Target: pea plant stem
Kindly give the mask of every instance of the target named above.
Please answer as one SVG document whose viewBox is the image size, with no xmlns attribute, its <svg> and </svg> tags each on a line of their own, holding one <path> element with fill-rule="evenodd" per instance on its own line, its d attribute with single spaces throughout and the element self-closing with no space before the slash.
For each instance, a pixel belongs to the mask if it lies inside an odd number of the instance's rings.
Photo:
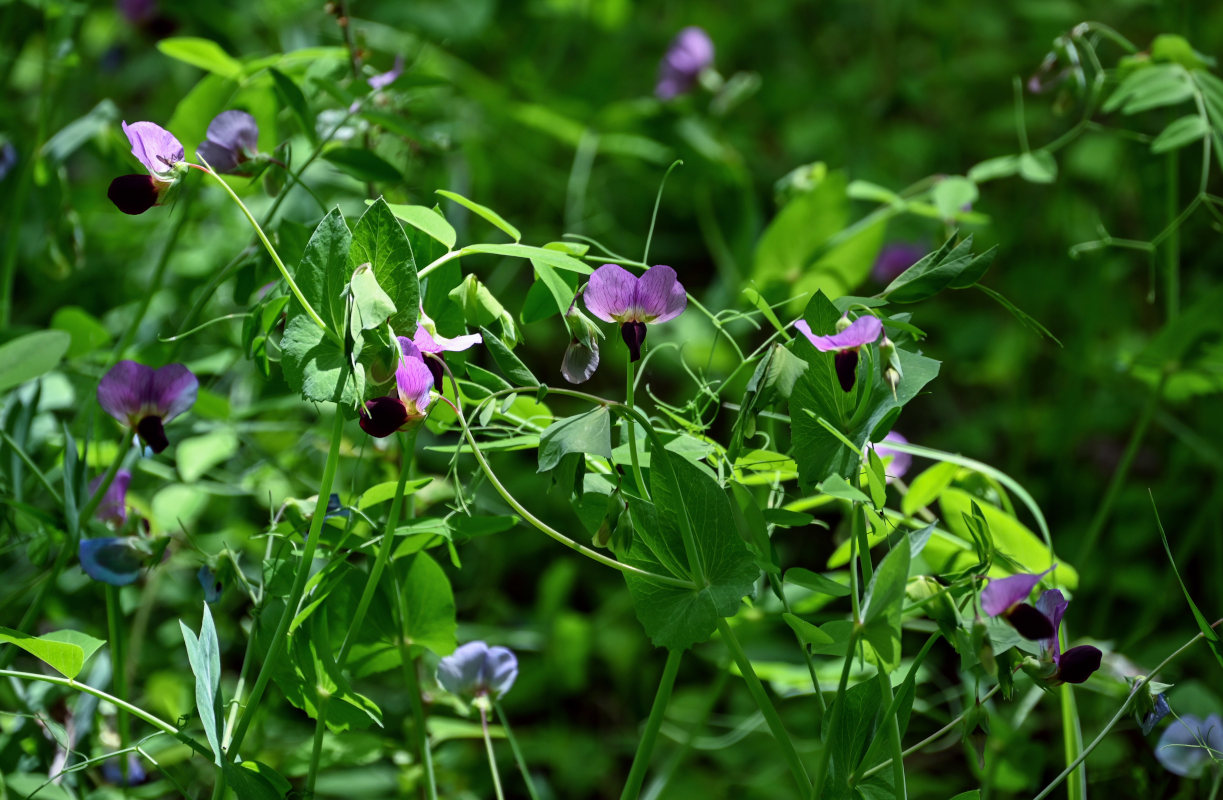
<svg viewBox="0 0 1223 800">
<path fill-rule="evenodd" d="M 325 695 L 319 694 L 317 699 L 318 711 L 318 717 L 313 738 L 310 761 L 308 767 L 306 783 L 306 797 L 313 797 L 321 755 L 323 742 L 326 730 L 325 720 L 328 703 L 328 699 Z"/>
<path fill-rule="evenodd" d="M 969 706 L 946 725 L 934 733 L 919 742 L 904 750 L 900 753 L 900 757 L 906 757 L 923 749 L 957 728 L 969 714 L 975 710 L 975 704 Z M 864 780 L 894 765 L 895 755 L 893 758 L 872 767 L 863 772 L 860 780 Z M 1000 690 L 1001 686 L 995 686 L 980 699 L 979 703 L 983 703 L 990 699 Z"/>
<path fill-rule="evenodd" d="M 496 796 L 500 800 L 504 800 L 504 794 L 502 788 L 488 723 L 488 709 L 484 703 L 479 703 L 479 710 L 484 740 Z"/>
<path fill-rule="evenodd" d="M 749 691 L 763 715 L 767 724 L 777 743 L 797 785 L 802 793 L 811 792 L 812 784 L 800 757 L 776 710 L 769 699 L 762 684 L 752 668 L 751 662 L 725 618 L 718 617 L 717 628 L 728 648 L 746 684 Z M 852 660 L 847 658 L 846 664 Z"/>
<path fill-rule="evenodd" d="M 503 708 L 499 702 L 493 702 L 497 717 L 503 728 L 515 759 L 516 764 L 524 781 L 531 800 L 541 800 L 535 787 L 524 758 L 516 738 L 513 734 Z"/>
<path fill-rule="evenodd" d="M 321 534 L 327 506 L 338 465 L 340 447 L 343 437 L 344 418 L 340 409 L 335 407 L 330 445 L 319 490 L 318 497 L 305 544 L 291 590 L 272 638 L 267 655 L 260 669 L 244 710 L 240 717 L 232 739 L 230 752 L 237 754 L 271 676 L 272 670 L 284 653 L 289 625 L 296 613 L 296 609 L 301 600 Z"/>
<path fill-rule="evenodd" d="M 125 654 L 125 627 L 122 623 L 122 610 L 120 604 L 119 587 L 108 584 L 104 587 L 112 671 L 112 683 L 116 695 L 122 700 L 126 701 L 128 697 L 127 686 L 127 674 Z M 127 748 L 130 741 L 130 720 L 128 715 L 121 707 L 116 713 L 116 720 L 121 748 Z M 126 786 L 128 769 L 128 759 L 120 759 L 120 767 Z"/>
<path fill-rule="evenodd" d="M 626 421 L 626 436 L 629 449 L 631 466 L 638 489 L 642 497 L 648 500 L 650 496 L 641 471 L 637 449 L 636 432 L 636 423 L 630 419 Z M 631 359 L 627 361 L 626 374 L 626 405 L 630 412 L 634 409 L 634 396 L 635 392 L 634 375 L 634 363 Z"/>
<path fill-rule="evenodd" d="M 416 660 L 412 657 L 408 641 L 407 620 L 402 618 L 399 645 L 402 667 L 413 717 L 413 736 L 417 750 L 417 755 L 425 770 L 425 790 L 428 800 L 437 800 L 436 782 L 428 737 L 426 719 L 417 672 Z M 402 602 L 397 602 L 397 606 L 403 611 Z"/>
<path fill-rule="evenodd" d="M 677 649 L 668 650 L 668 655 L 655 697 L 645 728 L 642 733 L 625 785 L 621 794 L 621 800 L 635 800 L 639 795 L 656 741 L 658 732 L 663 720 L 666 708 L 669 703 L 675 681 L 684 651 Z"/>
</svg>

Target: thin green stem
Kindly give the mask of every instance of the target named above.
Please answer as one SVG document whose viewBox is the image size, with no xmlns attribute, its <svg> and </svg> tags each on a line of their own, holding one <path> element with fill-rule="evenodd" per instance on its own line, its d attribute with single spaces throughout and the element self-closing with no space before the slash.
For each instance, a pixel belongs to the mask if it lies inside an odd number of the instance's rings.
<svg viewBox="0 0 1223 800">
<path fill-rule="evenodd" d="M 0 430 L 0 437 L 17 455 L 43 486 L 55 505 L 62 506 L 63 500 L 57 489 L 52 485 L 46 476 L 18 443 L 10 437 L 7 432 Z"/>
<path fill-rule="evenodd" d="M 509 725 L 508 720 L 503 708 L 499 702 L 494 702 L 494 709 L 505 733 L 515 759 L 516 764 L 524 781 L 531 800 L 540 800 L 522 753 Z"/>
<path fill-rule="evenodd" d="M 383 538 L 365 586 L 336 660 L 341 669 L 345 666 L 348 657 L 375 594 L 382 574 L 389 562 L 404 500 L 405 486 L 412 469 L 412 462 L 418 428 L 414 428 L 400 437 L 402 462 L 398 481 L 388 516 Z"/>
<path fill-rule="evenodd" d="M 339 339 L 339 333 L 329 329 L 304 296 L 260 225 L 240 198 L 223 178 L 208 167 L 205 172 L 210 175 L 221 185 L 243 212 L 274 263 L 282 275 L 294 296 L 302 306 L 309 318 L 333 339 Z"/>
<path fill-rule="evenodd" d="M 1111 477 L 1103 498 L 1098 505 L 1084 537 L 1077 558 L 1078 563 L 1084 564 L 1090 561 L 1095 546 L 1110 516 L 1136 455 L 1142 444 L 1151 421 L 1160 404 L 1168 376 L 1166 372 L 1161 375 L 1159 383 L 1150 393 L 1137 422 L 1132 429 L 1126 448 Z"/>
<path fill-rule="evenodd" d="M 812 653 L 795 631 L 795 637 L 803 653 L 812 683 L 819 708 L 819 719 L 827 712 L 827 706 L 823 696 L 817 670 Z M 766 572 L 766 576 L 774 592 L 781 600 L 785 613 L 793 613 L 789 602 L 783 590 L 781 581 L 773 572 Z"/>
<path fill-rule="evenodd" d="M 1164 249 L 1165 285 L 1165 311 L 1168 322 L 1179 314 L 1180 278 L 1179 270 L 1180 252 L 1179 226 L 1172 228 L 1166 240 Z M 1165 206 L 1167 217 L 1170 221 L 1175 221 L 1178 216 L 1179 172 L 1179 151 L 1173 148 L 1165 156 L 1166 174 L 1166 183 Z"/>
<path fill-rule="evenodd" d="M 1074 764 L 1083 748 L 1082 731 L 1078 718 L 1077 707 L 1071 684 L 1063 684 L 1059 689 L 1060 708 L 1063 736 L 1063 755 L 1066 764 Z M 1085 800 L 1087 796 L 1087 779 L 1086 770 L 1080 766 L 1076 771 L 1072 773 L 1067 785 L 1068 800 Z"/>
<path fill-rule="evenodd" d="M 245 651 L 237 683 L 234 692 L 234 697 L 222 738 L 222 750 L 228 750 L 232 734 L 242 706 L 241 700 L 249 673 L 253 649 L 250 645 L 258 641 L 259 631 L 259 614 L 252 614 L 251 629 L 249 635 L 248 646 Z M 243 580 L 240 570 L 235 562 L 234 566 L 236 574 Z"/>
<path fill-rule="evenodd" d="M 413 731 L 418 757 L 424 766 L 427 797 L 431 800 L 437 800 L 436 780 L 433 766 L 425 716 L 415 659 L 411 656 L 406 629 L 406 620 L 401 620 L 402 630 L 399 639 L 399 651 L 413 717 Z"/>
<path fill-rule="evenodd" d="M 1187 642 L 1168 656 L 1137 683 L 1133 687 L 1117 711 L 1092 742 L 1083 748 L 1079 756 L 1051 781 L 1041 792 L 1034 796 L 1032 800 L 1043 800 L 1085 760 L 1124 716 L 1133 700 L 1154 678 L 1163 668 L 1204 637 L 1205 633 L 1199 632 Z M 1222 620 L 1214 623 L 1212 627 L 1219 625 Z"/>
<path fill-rule="evenodd" d="M 284 652 L 288 630 L 304 591 L 321 534 L 327 506 L 338 465 L 340 447 L 343 437 L 344 416 L 337 405 L 335 409 L 330 445 L 315 507 L 306 542 L 290 593 L 272 638 L 267 655 L 261 667 L 244 710 L 239 719 L 229 752 L 238 753 L 243 740 L 257 710 L 260 701 L 270 679 L 273 668 Z"/>
<path fill-rule="evenodd" d="M 131 704 L 120 698 L 71 679 L 48 675 L 0 669 L 0 677 L 48 683 L 73 689 L 107 701 L 135 717 L 176 738 L 193 749 L 196 753 L 212 759 L 211 750 L 171 724 L 140 708 Z"/>
<path fill-rule="evenodd" d="M 900 752 L 901 757 L 906 757 L 923 749 L 957 728 L 969 714 L 975 710 L 975 706 L 969 706 L 942 728 L 914 745 Z M 861 776 L 861 780 L 867 779 L 891 766 L 895 757 L 872 767 L 864 771 Z M 995 686 L 977 702 L 984 703 L 1000 690 L 1000 686 Z"/>
<path fill-rule="evenodd" d="M 317 697 L 318 709 L 318 716 L 316 723 L 306 781 L 306 797 L 313 797 L 321 755 L 323 742 L 326 731 L 325 721 L 328 702 L 328 697 L 320 693 Z"/>
<path fill-rule="evenodd" d="M 647 234 L 642 263 L 648 263 L 648 256 L 657 219 L 657 216 L 661 201 L 661 197 L 668 177 L 675 168 L 683 164 L 682 160 L 677 159 L 671 163 L 664 174 L 657 192 L 649 229 Z"/>
<path fill-rule="evenodd" d="M 483 704 L 479 704 L 479 709 L 484 740 L 494 786 L 496 797 L 500 800 L 504 800 L 504 797 L 488 724 L 488 712 L 487 707 Z"/>
<path fill-rule="evenodd" d="M 452 250 L 444 254 L 420 270 L 417 275 L 418 280 L 422 280 L 432 272 L 451 260 L 460 257 L 465 254 L 462 248 L 457 250 Z"/>
<path fill-rule="evenodd" d="M 626 783 L 621 794 L 621 800 L 635 800 L 639 795 L 649 763 L 673 688 L 683 654 L 683 649 L 670 649 L 668 654 L 664 669 L 648 719 L 637 748 Z"/>
<path fill-rule="evenodd" d="M 893 783 L 896 799 L 901 800 L 907 799 L 907 785 L 903 761 L 902 746 L 898 719 L 896 714 L 891 714 L 889 719 L 885 722 L 890 748 L 892 752 Z M 883 695 L 887 700 L 890 706 L 895 699 L 890 679 L 886 671 L 880 665 L 877 675 Z"/>
<path fill-rule="evenodd" d="M 112 669 L 112 682 L 116 695 L 123 700 L 128 700 L 127 679 L 127 668 L 125 656 L 125 627 L 122 623 L 122 612 L 120 604 L 119 587 L 108 584 L 105 587 L 105 598 Z M 116 711 L 116 720 L 121 748 L 127 748 L 130 741 L 130 719 L 127 713 L 121 709 Z M 128 759 L 121 759 L 120 765 L 125 785 L 128 771 Z"/>
<path fill-rule="evenodd" d="M 798 753 L 776 710 L 769 699 L 764 688 L 752 667 L 751 662 L 725 618 L 719 617 L 717 621 L 717 628 L 737 665 L 750 693 L 757 704 L 785 759 L 800 792 L 807 793 L 813 788 L 810 779 Z"/>
<path fill-rule="evenodd" d="M 823 743 L 811 795 L 812 800 L 821 800 L 831 757 L 831 738 L 837 736 L 838 726 L 843 715 L 845 703 L 844 699 L 846 692 L 850 670 L 854 659 L 860 629 L 855 625 L 848 640 L 845 658 L 836 696 L 833 703 L 829 720 L 829 735 Z M 856 570 L 851 570 L 851 582 L 853 581 Z M 856 595 L 856 591 L 850 595 Z"/>
<path fill-rule="evenodd" d="M 617 561 L 564 535 L 539 519 L 523 506 L 505 487 L 493 471 L 478 446 L 471 432 L 460 404 L 454 402 L 451 406 L 455 412 L 464 435 L 481 469 L 499 495 L 528 523 L 559 543 L 599 563 L 625 573 L 632 574 L 659 584 L 688 589 L 696 588 L 693 582 L 674 577 L 655 573 Z M 459 397 L 457 382 L 450 374 L 451 384 L 455 398 Z M 577 394 L 586 398 L 591 396 L 562 391 L 554 393 Z"/>
<path fill-rule="evenodd" d="M 634 420 L 626 420 L 627 438 L 632 468 L 639 492 L 643 498 L 649 499 L 650 496 L 640 468 L 636 437 L 636 426 Z M 627 362 L 626 375 L 626 405 L 631 412 L 634 407 L 633 401 L 635 392 L 634 375 L 634 362 L 630 358 Z"/>
</svg>

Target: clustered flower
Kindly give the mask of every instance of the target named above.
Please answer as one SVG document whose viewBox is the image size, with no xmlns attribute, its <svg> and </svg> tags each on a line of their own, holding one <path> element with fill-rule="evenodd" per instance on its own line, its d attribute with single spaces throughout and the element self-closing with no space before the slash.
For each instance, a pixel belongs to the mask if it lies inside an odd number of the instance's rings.
<svg viewBox="0 0 1223 800">
<path fill-rule="evenodd" d="M 592 273 L 584 297 L 585 306 L 596 317 L 607 322 L 620 323 L 622 338 L 629 349 L 631 361 L 639 361 L 647 330 L 646 324 L 658 324 L 675 318 L 686 308 L 687 295 L 674 270 L 670 266 L 654 265 L 639 277 L 614 264 L 604 264 Z"/>
<path fill-rule="evenodd" d="M 1055 589 L 1044 591 L 1033 606 L 1027 602 L 1032 591 L 1054 567 L 1037 574 L 1021 574 L 991 581 L 981 593 L 981 607 L 990 616 L 1002 616 L 1022 637 L 1040 642 L 1042 661 L 1052 668 L 1043 678 L 1050 684 L 1067 683 L 1082 683 L 1100 667 L 1102 653 L 1097 647 L 1083 644 L 1061 653 L 1058 631 L 1068 603 L 1060 590 Z"/>
</svg>

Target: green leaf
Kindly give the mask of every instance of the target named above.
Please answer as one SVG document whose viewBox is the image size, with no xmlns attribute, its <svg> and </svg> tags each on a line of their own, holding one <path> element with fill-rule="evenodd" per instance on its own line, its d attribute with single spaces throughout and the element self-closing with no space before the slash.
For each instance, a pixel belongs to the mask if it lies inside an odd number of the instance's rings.
<svg viewBox="0 0 1223 800">
<path fill-rule="evenodd" d="M 69 679 L 75 679 L 83 668 L 85 662 L 104 642 L 77 631 L 67 630 L 54 631 L 38 637 L 34 637 L 16 630 L 0 627 L 0 643 L 13 644 L 38 658 Z"/>
<path fill-rule="evenodd" d="M 813 591 L 833 597 L 844 597 L 850 595 L 850 588 L 823 575 L 801 567 L 795 567 L 785 571 L 784 582 L 804 587 Z"/>
<path fill-rule="evenodd" d="M 782 613 L 782 618 L 792 629 L 804 645 L 817 644 L 830 644 L 834 641 L 831 636 L 816 626 L 791 613 Z"/>
<path fill-rule="evenodd" d="M 380 286 L 369 264 L 361 264 L 353 273 L 349 286 L 352 302 L 349 319 L 351 335 L 355 342 L 365 331 L 382 327 L 397 311 L 395 304 Z"/>
<path fill-rule="evenodd" d="M 557 311 L 562 315 L 567 313 L 575 298 L 575 289 L 557 274 L 552 264 L 535 256 L 531 261 L 539 284 L 545 287 L 553 300 Z"/>
<path fill-rule="evenodd" d="M 66 354 L 69 359 L 89 353 L 110 343 L 111 337 L 109 332 L 92 314 L 77 306 L 65 306 L 58 309 L 54 314 L 51 321 L 51 328 L 69 333 L 71 341 Z"/>
<path fill-rule="evenodd" d="M 631 574 L 624 574 L 639 620 L 656 647 L 685 648 L 707 640 L 716 628 L 717 617 L 733 616 L 739 610 L 741 598 L 751 592 L 759 572 L 749 549 L 739 535 L 727 495 L 701 467 L 665 452 L 652 452 L 653 464 L 649 477 L 654 504 L 629 497 L 629 506 L 636 533 L 630 551 L 617 554 L 624 562 L 658 573 L 690 578 L 692 570 L 685 552 L 679 515 L 687 514 L 707 583 L 703 587 L 683 588 L 661 585 Z M 671 486 L 666 474 L 670 474 L 675 485 Z"/>
<path fill-rule="evenodd" d="M 414 556 L 401 587 L 401 611 L 404 616 L 407 637 L 410 644 L 423 647 L 440 656 L 445 656 L 453 652 L 457 643 L 456 636 L 457 624 L 454 598 L 450 582 L 443 569 L 428 554 L 421 552 Z"/>
<path fill-rule="evenodd" d="M 928 254 L 891 282 L 882 294 L 891 302 L 910 303 L 926 299 L 946 288 L 966 288 L 978 282 L 992 262 L 997 248 L 993 247 L 981 254 L 972 254 L 973 237 L 970 235 L 957 244 L 954 237 L 950 238 L 935 252 Z"/>
<path fill-rule="evenodd" d="M 297 119 L 302 131 L 312 143 L 317 143 L 318 135 L 315 128 L 314 117 L 301 90 L 294 81 L 278 69 L 271 67 L 268 71 L 273 79 L 277 93 L 283 104 L 290 108 Z"/>
<path fill-rule="evenodd" d="M 302 313 L 290 317 L 281 340 L 282 366 L 287 383 L 309 401 L 338 403 L 343 406 L 354 407 L 364 398 L 364 374 L 362 370 L 353 371 L 343 350 L 308 317 Z"/>
<path fill-rule="evenodd" d="M 832 749 L 825 792 L 826 797 L 850 798 L 854 796 L 848 786 L 848 779 L 865 755 L 869 744 L 875 736 L 881 722 L 882 702 L 881 689 L 878 680 L 866 680 L 850 688 L 834 702 L 842 706 L 840 713 L 826 713 L 823 720 L 823 739 Z M 832 729 L 831 724 L 835 718 L 838 727 Z"/>
<path fill-rule="evenodd" d="M 1164 550 L 1172 567 L 1174 575 L 1180 587 L 1196 623 L 1217 661 L 1223 666 L 1223 645 L 1218 632 L 1214 629 L 1195 603 L 1179 573 L 1164 529 L 1152 493 L 1148 490 Z"/>
<path fill-rule="evenodd" d="M 1178 149 L 1201 139 L 1210 132 L 1210 126 L 1208 120 L 1197 114 L 1191 114 L 1179 118 L 1168 124 L 1150 145 L 1151 152 L 1156 154 Z"/>
<path fill-rule="evenodd" d="M 61 330 L 44 330 L 24 335 L 0 345 L 0 393 L 42 375 L 56 367 L 67 352 L 72 342 L 72 336 Z"/>
<path fill-rule="evenodd" d="M 480 329 L 485 347 L 503 374 L 516 386 L 527 386 L 538 387 L 540 383 L 526 366 L 501 339 L 486 328 L 482 326 Z"/>
<path fill-rule="evenodd" d="M 1029 315 L 1001 294 L 987 286 L 978 283 L 975 287 L 1000 304 L 1007 310 L 1022 324 L 1032 332 L 1044 336 L 1060 346 L 1062 346 L 1061 342 L 1041 323 Z"/>
<path fill-rule="evenodd" d="M 353 228 L 352 241 L 348 256 L 349 275 L 363 264 L 369 264 L 379 286 L 390 298 L 397 310 L 390 320 L 390 325 L 397 335 L 411 336 L 415 333 L 420 307 L 420 290 L 413 248 L 401 225 L 392 213 L 384 199 L 380 197 L 369 206 Z"/>
<path fill-rule="evenodd" d="M 40 154 L 53 165 L 58 165 L 63 163 L 82 146 L 92 139 L 113 129 L 114 124 L 120 117 L 119 109 L 111 99 L 103 99 L 87 113 L 67 124 L 52 136 L 40 149 Z"/>
<path fill-rule="evenodd" d="M 612 454 L 610 431 L 610 412 L 607 406 L 599 406 L 585 413 L 555 421 L 544 430 L 540 436 L 538 472 L 548 472 L 557 466 L 565 455 L 575 453 L 597 455 L 611 460 Z"/>
<path fill-rule="evenodd" d="M 215 430 L 200 436 L 190 437 L 179 442 L 177 446 L 177 466 L 179 474 L 184 482 L 193 483 L 214 467 L 227 461 L 238 452 L 239 442 L 236 433 L 231 430 Z"/>
<path fill-rule="evenodd" d="M 1119 84 L 1114 92 L 1103 104 L 1102 109 L 1107 114 L 1119 109 L 1128 115 L 1155 108 L 1176 104 L 1192 98 L 1193 88 L 1187 72 L 1181 65 L 1173 63 L 1151 65 L 1131 73 Z"/>
<path fill-rule="evenodd" d="M 1055 181 L 1057 176 L 1057 164 L 1052 154 L 1045 150 L 1040 150 L 1023 154 L 1019 157 L 1018 168 L 1019 175 L 1025 180 L 1035 183 L 1051 183 Z"/>
<path fill-rule="evenodd" d="M 242 73 L 242 65 L 227 53 L 216 43 L 207 39 L 196 37 L 171 37 L 159 40 L 156 46 L 164 55 L 228 79 L 235 79 Z"/>
<path fill-rule="evenodd" d="M 780 284 L 786 286 L 786 296 L 794 296 L 793 288 L 816 257 L 819 250 L 836 234 L 845 228 L 849 220 L 848 180 L 843 173 L 833 172 L 824 177 L 813 189 L 794 196 L 777 214 L 762 233 L 754 253 L 751 277 L 763 289 Z"/>
<path fill-rule="evenodd" d="M 221 699 L 219 695 L 220 665 L 219 643 L 209 606 L 204 602 L 202 624 L 198 638 L 180 619 L 180 627 L 187 649 L 189 662 L 195 678 L 195 689 L 196 707 L 208 742 L 213 751 L 215 764 L 221 767 L 223 758 L 220 742 Z"/>
<path fill-rule="evenodd" d="M 979 193 L 975 182 L 969 178 L 961 176 L 950 176 L 938 182 L 932 190 L 932 198 L 936 207 L 944 219 L 953 219 L 962 211 L 964 206 L 971 204 L 978 199 Z"/>
<path fill-rule="evenodd" d="M 832 475 L 817 486 L 818 490 L 823 494 L 848 501 L 862 503 L 870 503 L 870 497 L 851 485 L 841 475 Z"/>
<path fill-rule="evenodd" d="M 237 796 L 247 800 L 282 800 L 292 788 L 290 784 L 277 774 L 285 788 L 280 788 L 280 783 L 271 781 L 269 774 L 276 775 L 265 765 L 254 766 L 257 762 L 244 761 L 240 765 L 226 759 L 222 767 L 227 783 Z"/>
<path fill-rule="evenodd" d="M 365 510 L 392 499 L 396 493 L 398 481 L 388 481 L 376 485 L 366 490 L 361 496 L 357 504 L 359 510 Z M 409 480 L 405 483 L 404 492 L 405 496 L 410 495 L 432 482 L 432 477 L 423 477 Z"/>
<path fill-rule="evenodd" d="M 585 263 L 563 252 L 554 249 L 537 247 L 514 243 L 516 244 L 477 244 L 464 247 L 462 251 L 465 254 L 492 254 L 529 259 L 543 263 L 555 268 L 586 275 L 592 273 L 592 268 Z"/>
<path fill-rule="evenodd" d="M 338 206 L 328 213 L 315 228 L 307 243 L 294 278 L 303 296 L 328 327 L 337 334 L 342 334 L 346 315 L 344 291 L 352 271 L 349 266 L 349 253 L 353 237 Z M 287 313 L 290 320 L 306 312 L 294 297 Z"/>
<path fill-rule="evenodd" d="M 493 210 L 456 193 L 444 190 L 437 190 L 437 193 L 465 207 L 508 235 L 516 242 L 521 241 L 521 235 L 517 228 L 512 225 Z"/>
<path fill-rule="evenodd" d="M 445 246 L 447 250 L 453 249 L 457 239 L 457 234 L 454 228 L 440 213 L 429 207 L 417 205 L 388 204 L 388 208 L 397 218 L 430 236 Z"/>
<path fill-rule="evenodd" d="M 934 502 L 951 483 L 959 471 L 959 466 L 949 462 L 939 462 L 915 477 L 909 485 L 909 490 L 902 499 L 901 506 L 902 512 L 907 516 L 911 516 L 921 509 Z"/>
<path fill-rule="evenodd" d="M 344 173 L 364 183 L 374 183 L 397 184 L 402 183 L 403 177 L 399 170 L 374 152 L 363 148 L 343 146 L 328 148 L 322 155 L 323 158 Z"/>
<path fill-rule="evenodd" d="M 988 159 L 973 166 L 968 173 L 968 178 L 978 184 L 988 181 L 1012 176 L 1019 171 L 1019 156 L 1013 155 L 1007 155 Z"/>
<path fill-rule="evenodd" d="M 863 623 L 869 624 L 881 618 L 891 610 L 897 610 L 904 597 L 905 586 L 907 582 L 912 550 L 906 534 L 896 543 L 875 571 L 864 595 L 862 607 Z"/>
</svg>

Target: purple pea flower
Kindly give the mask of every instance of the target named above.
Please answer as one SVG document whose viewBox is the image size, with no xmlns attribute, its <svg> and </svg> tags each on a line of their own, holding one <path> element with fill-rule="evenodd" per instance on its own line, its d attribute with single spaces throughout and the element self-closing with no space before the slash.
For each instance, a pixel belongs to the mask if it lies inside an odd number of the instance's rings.
<svg viewBox="0 0 1223 800">
<path fill-rule="evenodd" d="M 461 335 L 456 337 L 445 337 L 438 334 L 435 322 L 421 309 L 418 320 L 418 325 L 412 341 L 421 354 L 434 354 L 433 358 L 427 357 L 423 359 L 432 374 L 434 385 L 442 392 L 444 388 L 443 383 L 442 354 L 446 352 L 455 352 L 464 351 L 482 342 L 482 335 L 478 333 Z"/>
<path fill-rule="evenodd" d="M 126 359 L 112 367 L 100 381 L 97 392 L 100 406 L 114 418 L 132 428 L 155 453 L 161 453 L 168 445 L 163 425 L 192 407 L 197 397 L 199 380 L 182 364 L 172 364 L 156 369 Z"/>
<path fill-rule="evenodd" d="M 858 351 L 860 347 L 874 342 L 879 339 L 883 332 L 882 322 L 876 317 L 867 314 L 848 324 L 848 316 L 841 317 L 837 325 L 839 331 L 831 335 L 817 336 L 812 332 L 809 324 L 804 320 L 796 321 L 795 326 L 811 343 L 820 352 L 835 352 L 834 362 L 838 380 L 844 392 L 850 392 L 855 385 L 858 362 Z"/>
<path fill-rule="evenodd" d="M 906 242 L 896 242 L 884 246 L 880 252 L 872 268 L 871 275 L 872 279 L 880 284 L 888 284 L 922 258 L 926 253 L 926 249 L 918 244 Z"/>
<path fill-rule="evenodd" d="M 1155 757 L 1169 772 L 1186 777 L 1200 777 L 1211 763 L 1223 757 L 1223 721 L 1218 714 L 1212 714 L 1203 719 L 1191 714 L 1183 714 L 1164 730 L 1156 747 Z"/>
<path fill-rule="evenodd" d="M 122 537 L 103 537 L 79 540 L 78 557 L 83 570 L 93 579 L 116 586 L 123 586 L 134 582 L 139 576 L 139 572 L 149 554 L 136 537 L 126 536 Z"/>
<path fill-rule="evenodd" d="M 129 470 L 120 469 L 107 489 L 95 512 L 96 518 L 120 528 L 126 521 L 127 513 L 125 502 L 132 476 Z M 90 481 L 88 488 L 89 496 L 93 496 L 105 476 L 99 476 Z"/>
<path fill-rule="evenodd" d="M 912 456 L 908 453 L 895 450 L 887 446 L 886 442 L 893 442 L 901 444 L 908 444 L 908 440 L 903 435 L 891 430 L 880 442 L 871 446 L 881 459 L 890 457 L 891 461 L 886 470 L 886 481 L 890 483 L 895 479 L 901 478 L 907 473 L 912 461 Z"/>
<path fill-rule="evenodd" d="M 217 173 L 231 173 L 240 165 L 252 160 L 257 153 L 258 126 L 253 116 L 245 111 L 237 110 L 228 110 L 219 114 L 210 122 L 206 134 L 206 140 L 199 145 L 196 151 L 200 158 Z"/>
<path fill-rule="evenodd" d="M 656 324 L 674 319 L 686 308 L 687 299 L 685 290 L 671 267 L 663 265 L 652 266 L 638 278 L 618 265 L 604 264 L 593 272 L 584 295 L 584 302 L 591 313 L 603 321 L 620 323 L 622 337 L 629 349 L 632 362 L 639 360 L 646 333 L 646 324 Z"/>
<path fill-rule="evenodd" d="M 491 696 L 494 700 L 509 691 L 516 679 L 518 672 L 517 658 L 509 648 L 497 646 L 491 647 L 482 641 L 471 641 L 457 648 L 454 653 L 441 659 L 437 672 L 437 680 L 442 687 L 453 694 L 476 697 Z"/>
<path fill-rule="evenodd" d="M 695 84 L 701 72 L 712 66 L 714 58 L 714 45 L 708 34 L 701 27 L 691 26 L 681 30 L 673 40 L 660 64 L 659 75 L 654 94 L 661 100 L 669 100 L 690 90 Z"/>
<path fill-rule="evenodd" d="M 371 76 L 367 79 L 367 83 L 373 90 L 381 90 L 392 83 L 401 76 L 404 70 L 404 56 L 401 54 L 396 56 L 393 67 L 391 70 Z"/>
<path fill-rule="evenodd" d="M 980 595 L 982 608 L 990 616 L 1002 616 L 1024 637 L 1031 640 L 1045 640 L 1056 636 L 1056 629 L 1050 618 L 1032 605 L 1026 602 L 1031 592 L 1041 580 L 1053 567 L 1039 574 L 1020 574 L 1000 579 L 993 579 Z"/>
<path fill-rule="evenodd" d="M 426 415 L 431 399 L 430 392 L 433 386 L 433 375 L 424 360 L 418 347 L 408 337 L 398 337 L 402 353 L 395 375 L 396 388 L 394 394 L 366 401 L 359 423 L 364 431 L 375 438 L 384 438 L 399 430 L 419 423 Z"/>
<path fill-rule="evenodd" d="M 1052 635 L 1041 640 L 1042 655 L 1052 660 L 1056 669 L 1051 681 L 1081 684 L 1100 667 L 1102 654 L 1099 649 L 1089 645 L 1076 646 L 1062 654 L 1057 632 L 1068 603 L 1060 590 L 1052 589 L 1042 593 L 1035 606 L 1036 610 L 1044 616 L 1051 624 L 1053 631 Z"/>
<path fill-rule="evenodd" d="M 595 323 L 583 314 L 578 307 L 576 294 L 574 299 L 565 315 L 565 323 L 571 335 L 571 340 L 562 359 L 561 372 L 563 376 L 569 383 L 578 384 L 585 382 L 594 374 L 600 362 L 599 340 L 604 336 Z"/>
<path fill-rule="evenodd" d="M 146 167 L 147 175 L 124 175 L 113 180 L 108 190 L 108 198 L 123 212 L 132 215 L 141 214 L 160 202 L 167 191 L 174 186 L 185 167 L 183 146 L 173 135 L 153 122 L 141 121 L 129 125 L 124 121 L 121 126 L 131 145 L 133 155 Z"/>
</svg>

